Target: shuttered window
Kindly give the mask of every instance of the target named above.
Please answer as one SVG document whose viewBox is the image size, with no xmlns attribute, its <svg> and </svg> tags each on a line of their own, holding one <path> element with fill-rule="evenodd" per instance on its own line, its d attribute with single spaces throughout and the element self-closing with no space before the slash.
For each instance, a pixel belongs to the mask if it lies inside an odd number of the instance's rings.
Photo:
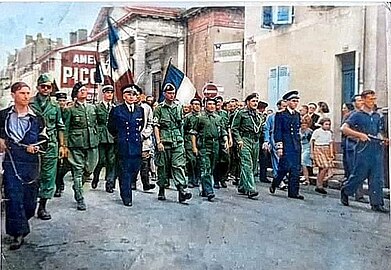
<svg viewBox="0 0 391 270">
<path fill-rule="evenodd" d="M 268 102 L 270 107 L 276 108 L 275 104 L 276 104 L 279 99 L 281 99 L 284 94 L 289 90 L 290 79 L 290 75 L 288 66 L 279 66 L 272 68 L 269 70 L 268 83 Z"/>
</svg>

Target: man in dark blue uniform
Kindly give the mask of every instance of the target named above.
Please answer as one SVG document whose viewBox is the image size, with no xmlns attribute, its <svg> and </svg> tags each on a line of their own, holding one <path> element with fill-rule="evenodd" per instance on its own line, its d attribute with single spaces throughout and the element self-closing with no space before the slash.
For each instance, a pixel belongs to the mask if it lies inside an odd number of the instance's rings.
<svg viewBox="0 0 391 270">
<path fill-rule="evenodd" d="M 5 159 L 3 163 L 4 175 L 4 192 L 6 200 L 6 233 L 10 235 L 14 238 L 10 246 L 11 250 L 19 249 L 23 243 L 24 237 L 30 233 L 29 221 L 34 215 L 37 204 L 38 183 L 40 164 L 38 155 L 39 149 L 38 143 L 40 138 L 40 134 L 44 129 L 44 122 L 43 118 L 33 112 L 29 106 L 29 102 L 31 95 L 31 91 L 29 86 L 22 82 L 16 82 L 11 87 L 11 94 L 14 99 L 15 105 L 0 111 L 0 153 L 5 153 Z"/>
<path fill-rule="evenodd" d="M 383 146 L 384 142 L 388 145 L 388 139 L 383 139 L 382 134 L 384 125 L 380 115 L 374 109 L 376 98 L 374 90 L 364 90 L 361 95 L 363 102 L 361 110 L 354 112 L 345 122 L 341 128 L 344 135 L 358 139 L 358 142 L 355 148 L 355 158 L 353 164 L 353 168 L 347 181 L 343 186 L 341 190 L 341 203 L 347 207 L 349 204 L 348 196 L 353 195 L 366 178 L 368 179 L 370 203 L 372 211 L 385 212 L 390 212 L 384 207 L 383 194 L 383 151 Z"/>
<path fill-rule="evenodd" d="M 274 136 L 277 151 L 277 155 L 280 157 L 279 162 L 277 175 L 274 179 L 268 191 L 273 194 L 285 176 L 289 173 L 288 182 L 288 197 L 291 198 L 304 200 L 304 196 L 299 194 L 299 181 L 301 166 L 301 142 L 299 133 L 300 125 L 300 114 L 295 109 L 297 108 L 299 101 L 298 91 L 293 91 L 286 93 L 282 98 L 287 101 L 287 108 L 281 112 L 277 112 L 275 117 Z"/>
<path fill-rule="evenodd" d="M 125 206 L 132 206 L 132 191 L 131 187 L 132 181 L 136 178 L 141 166 L 142 156 L 142 139 L 141 134 L 144 124 L 144 112 L 143 108 L 137 105 L 138 99 L 138 92 L 134 85 L 127 85 L 121 89 L 123 95 L 124 103 L 118 106 L 113 108 L 110 112 L 107 126 L 108 130 L 112 135 L 117 145 L 118 150 L 120 195 Z"/>
</svg>

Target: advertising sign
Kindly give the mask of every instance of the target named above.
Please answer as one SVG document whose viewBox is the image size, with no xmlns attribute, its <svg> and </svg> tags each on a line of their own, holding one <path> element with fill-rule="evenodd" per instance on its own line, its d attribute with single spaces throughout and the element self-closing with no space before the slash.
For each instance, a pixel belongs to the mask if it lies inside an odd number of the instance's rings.
<svg viewBox="0 0 391 270">
<path fill-rule="evenodd" d="M 93 87 L 95 83 L 94 78 L 96 67 L 96 60 L 98 57 L 98 53 L 95 51 L 72 50 L 61 53 L 61 88 L 72 88 L 75 83 L 79 81 L 87 85 L 88 89 L 89 88 Z"/>
</svg>

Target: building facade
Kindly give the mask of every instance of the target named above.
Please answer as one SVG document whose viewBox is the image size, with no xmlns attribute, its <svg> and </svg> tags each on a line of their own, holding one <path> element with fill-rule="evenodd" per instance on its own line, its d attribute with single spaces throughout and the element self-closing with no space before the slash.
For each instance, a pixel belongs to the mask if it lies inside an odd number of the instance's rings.
<svg viewBox="0 0 391 270">
<path fill-rule="evenodd" d="M 324 101 L 329 104 L 332 113 L 334 130 L 337 131 L 341 121 L 341 107 L 344 102 L 349 102 L 354 95 L 361 92 L 365 89 L 375 89 L 378 94 L 378 107 L 387 107 L 387 80 L 386 19 L 386 8 L 380 4 L 371 6 L 350 6 L 346 7 L 338 6 L 258 6 L 246 7 L 245 18 L 245 90 L 248 94 L 255 89 L 261 94 L 261 98 L 269 102 L 272 107 L 287 90 L 296 89 L 300 91 L 301 103 Z"/>
</svg>

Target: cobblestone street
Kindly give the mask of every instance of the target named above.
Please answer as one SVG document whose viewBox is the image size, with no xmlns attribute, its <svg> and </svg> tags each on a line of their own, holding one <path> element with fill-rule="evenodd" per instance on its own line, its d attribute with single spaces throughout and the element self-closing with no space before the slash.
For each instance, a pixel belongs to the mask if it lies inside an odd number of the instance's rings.
<svg viewBox="0 0 391 270">
<path fill-rule="evenodd" d="M 198 196 L 196 190 L 192 190 L 194 197 L 186 206 L 176 202 L 177 192 L 169 189 L 166 203 L 158 201 L 156 193 L 144 193 L 139 190 L 134 193 L 133 207 L 129 208 L 123 206 L 118 193 L 108 194 L 104 191 L 104 183 L 100 182 L 97 190 L 90 190 L 90 182 L 85 185 L 87 212 L 76 211 L 70 180 L 68 179 L 64 197 L 53 199 L 48 206 L 53 217 L 51 221 L 42 221 L 36 218 L 31 219 L 32 231 L 21 249 L 13 252 L 8 250 L 9 237 L 4 235 L 4 223 L 3 221 L 2 269 L 139 269 L 323 269 L 388 269 L 390 264 L 391 236 L 389 215 L 372 212 L 368 205 L 360 204 L 352 200 L 351 207 L 343 207 L 339 201 L 339 192 L 331 189 L 326 197 L 315 194 L 313 186 L 301 188 L 305 201 L 287 199 L 285 191 L 278 191 L 273 197 L 267 193 L 268 184 L 258 184 L 260 198 L 255 202 L 237 194 L 233 186 L 218 190 L 215 202 L 210 202 Z"/>
</svg>

